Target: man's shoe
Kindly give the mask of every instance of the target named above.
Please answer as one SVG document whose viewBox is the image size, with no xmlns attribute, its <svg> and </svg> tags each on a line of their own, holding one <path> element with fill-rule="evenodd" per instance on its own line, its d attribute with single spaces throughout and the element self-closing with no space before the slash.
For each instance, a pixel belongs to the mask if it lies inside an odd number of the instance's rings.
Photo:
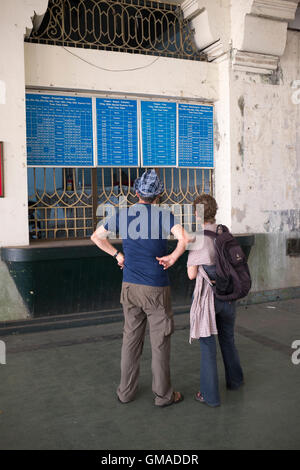
<svg viewBox="0 0 300 470">
<path fill-rule="evenodd" d="M 162 407 L 167 407 L 172 405 L 177 404 L 183 401 L 184 400 L 184 396 L 179 392 L 175 392 L 174 390 L 173 395 L 173 400 L 169 403 L 162 405 L 157 405 L 155 406 Z"/>
<path fill-rule="evenodd" d="M 117 396 L 118 401 L 122 404 L 127 404 L 131 402 L 132 401 L 134 400 L 130 400 L 126 402 L 121 401 L 118 395 Z"/>
</svg>

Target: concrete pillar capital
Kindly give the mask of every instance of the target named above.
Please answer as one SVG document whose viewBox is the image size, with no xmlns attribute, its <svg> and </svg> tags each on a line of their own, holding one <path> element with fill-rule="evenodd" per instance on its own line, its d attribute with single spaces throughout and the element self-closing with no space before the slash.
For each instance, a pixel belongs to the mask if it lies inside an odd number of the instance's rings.
<svg viewBox="0 0 300 470">
<path fill-rule="evenodd" d="M 183 13 L 185 18 L 190 21 L 194 30 L 196 46 L 206 53 L 209 61 L 219 60 L 226 53 L 233 49 L 232 60 L 233 67 L 262 74 L 274 72 L 274 63 L 278 63 L 279 57 L 283 55 L 286 46 L 288 22 L 294 19 L 299 0 L 225 0 L 221 1 L 213 0 L 185 0 L 182 4 Z"/>
<path fill-rule="evenodd" d="M 285 21 L 290 21 L 294 19 L 296 9 L 298 4 L 298 0 L 252 0 L 251 11 L 249 12 L 253 15 Z"/>
<path fill-rule="evenodd" d="M 230 0 L 219 1 L 205 0 L 184 0 L 181 6 L 183 12 L 184 18 L 190 21 L 194 32 L 195 43 L 199 50 L 203 50 L 207 53 L 209 62 L 220 56 L 229 50 L 230 38 Z"/>
<path fill-rule="evenodd" d="M 234 1 L 232 5 L 232 47 L 237 50 L 256 54 L 271 55 L 279 57 L 284 53 L 286 43 L 288 22 L 294 19 L 297 7 L 297 3 L 289 0 L 251 0 L 243 10 L 239 9 L 239 1 Z"/>
</svg>

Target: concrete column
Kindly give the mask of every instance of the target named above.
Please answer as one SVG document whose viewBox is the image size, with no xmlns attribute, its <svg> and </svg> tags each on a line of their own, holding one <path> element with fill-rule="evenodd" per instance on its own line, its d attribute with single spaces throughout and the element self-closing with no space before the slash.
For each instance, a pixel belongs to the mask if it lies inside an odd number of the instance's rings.
<svg viewBox="0 0 300 470">
<path fill-rule="evenodd" d="M 25 89 L 24 52 L 24 35 L 32 26 L 31 18 L 36 13 L 42 14 L 47 7 L 48 0 L 1 0 L 0 33 L 0 139 L 4 144 L 4 183 L 5 197 L 0 199 L 0 246 L 27 245 L 29 241 L 28 236 L 28 217 L 27 184 L 26 151 Z M 0 321 L 26 318 L 27 310 L 12 278 L 9 273 L 6 265 L 0 259 Z"/>
<path fill-rule="evenodd" d="M 219 99 L 215 105 L 215 191 L 215 195 L 218 202 L 218 221 L 223 223 L 231 228 L 231 207 L 232 203 L 231 192 L 231 182 L 232 178 L 231 171 L 231 104 L 230 87 L 231 73 L 230 75 L 231 65 L 229 57 L 218 64 L 219 74 Z"/>
<path fill-rule="evenodd" d="M 48 4 L 47 0 L 1 0 L 0 33 L 0 85 L 1 89 L 0 112 L 0 141 L 4 141 L 4 179 L 5 197 L 0 199 L 0 212 L 1 216 L 0 231 L 0 246 L 15 245 L 28 245 L 28 213 L 27 190 L 26 147 L 25 93 L 24 48 L 24 36 L 26 29 L 32 27 L 31 17 L 33 17 L 35 12 L 40 13 L 44 12 Z"/>
</svg>

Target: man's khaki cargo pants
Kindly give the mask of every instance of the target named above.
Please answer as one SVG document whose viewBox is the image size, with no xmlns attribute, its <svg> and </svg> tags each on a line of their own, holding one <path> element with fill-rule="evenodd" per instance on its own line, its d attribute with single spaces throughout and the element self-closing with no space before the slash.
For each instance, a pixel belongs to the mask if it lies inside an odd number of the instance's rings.
<svg viewBox="0 0 300 470">
<path fill-rule="evenodd" d="M 117 392 L 119 399 L 123 402 L 128 402 L 134 399 L 138 386 L 138 381 L 140 364 L 140 360 L 143 348 L 147 319 L 149 323 L 150 337 L 152 353 L 152 390 L 155 396 L 155 404 L 159 406 L 167 404 L 173 401 L 173 389 L 171 385 L 170 372 L 170 341 L 174 328 L 173 314 L 171 308 L 170 287 L 155 287 L 124 282 L 122 286 L 121 297 L 125 320 L 123 334 L 123 340 L 121 360 L 121 378 L 120 385 Z"/>
</svg>

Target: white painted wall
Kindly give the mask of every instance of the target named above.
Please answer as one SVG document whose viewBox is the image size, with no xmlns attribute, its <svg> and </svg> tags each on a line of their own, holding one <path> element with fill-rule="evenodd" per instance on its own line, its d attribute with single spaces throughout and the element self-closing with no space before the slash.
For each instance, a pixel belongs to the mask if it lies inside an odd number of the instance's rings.
<svg viewBox="0 0 300 470">
<path fill-rule="evenodd" d="M 70 89 L 96 91 L 103 91 L 109 93 L 128 93 L 150 95 L 204 99 L 212 101 L 216 100 L 218 96 L 218 74 L 217 65 L 208 63 L 177 59 L 125 53 L 69 48 L 25 43 L 25 58 L 26 86 Z M 107 71 L 102 69 L 109 69 L 113 71 Z"/>
<path fill-rule="evenodd" d="M 230 226 L 233 233 L 256 233 L 256 242 L 250 257 L 250 266 L 253 278 L 253 292 L 299 286 L 300 259 L 286 255 L 286 239 L 291 238 L 299 238 L 300 226 L 300 138 L 299 130 L 300 114 L 300 91 L 295 90 L 292 86 L 295 80 L 300 80 L 300 33 L 289 31 L 285 52 L 280 61 L 279 69 L 271 76 L 238 71 L 229 68 L 230 93 L 225 78 L 220 80 L 220 103 L 217 108 L 227 112 L 229 123 L 227 130 L 230 134 L 230 139 L 224 132 L 224 125 L 220 125 L 219 144 L 220 149 L 216 158 L 216 192 L 222 215 L 228 220 L 228 212 L 231 211 Z M 230 183 L 230 197 L 224 188 L 224 176 Z M 230 171 L 226 160 L 221 157 L 227 152 L 230 162 Z M 293 96 L 297 92 L 299 104 L 295 104 Z M 222 113 L 218 114 L 218 122 L 222 124 Z M 225 74 L 225 64 L 219 64 Z M 222 193 L 226 194 L 226 199 L 222 199 Z"/>
<path fill-rule="evenodd" d="M 4 142 L 4 178 L 5 198 L 0 199 L 0 212 L 1 216 L 0 231 L 0 245 L 28 244 L 28 221 L 26 203 L 27 195 L 25 137 L 24 77 L 24 62 L 23 39 L 25 28 L 24 20 L 18 10 L 18 5 L 16 1 L 9 2 L 3 1 L 1 5 L 0 50 L 0 79 L 5 87 L 5 94 L 0 105 L 0 140 Z"/>
<path fill-rule="evenodd" d="M 286 51 L 280 61 L 280 67 L 278 73 L 271 77 L 232 71 L 231 90 L 231 131 L 232 183 L 231 187 L 232 199 L 232 227 L 234 231 L 252 231 L 257 233 L 281 231 L 279 219 L 275 220 L 274 214 L 268 225 L 269 215 L 275 211 L 294 210 L 300 210 L 300 169 L 299 136 L 300 100 L 298 105 L 293 103 L 293 95 L 295 91 L 292 87 L 294 80 L 300 79 L 299 71 L 300 59 L 300 33 L 289 31 Z M 285 231 L 290 230 L 285 226 Z"/>
</svg>

